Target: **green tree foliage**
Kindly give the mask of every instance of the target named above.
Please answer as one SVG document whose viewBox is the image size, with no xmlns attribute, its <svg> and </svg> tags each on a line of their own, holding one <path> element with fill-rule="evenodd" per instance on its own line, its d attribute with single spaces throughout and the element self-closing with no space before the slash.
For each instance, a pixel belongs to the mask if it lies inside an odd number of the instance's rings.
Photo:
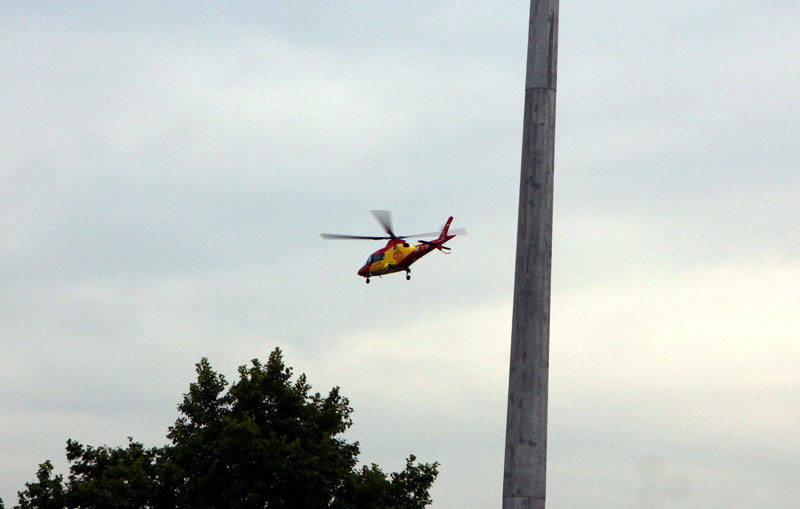
<svg viewBox="0 0 800 509">
<path fill-rule="evenodd" d="M 40 464 L 36 476 L 38 481 L 30 483 L 26 483 L 26 489 L 19 493 L 19 508 L 24 509 L 59 509 L 65 507 L 65 492 L 63 484 L 63 478 L 60 474 L 51 478 L 53 467 L 52 463 L 48 460 Z"/>
<path fill-rule="evenodd" d="M 196 366 L 197 378 L 178 407 L 181 415 L 167 433 L 170 444 L 160 448 L 147 448 L 129 438 L 127 447 L 91 447 L 69 440 L 66 449 L 71 471 L 65 484 L 61 475 L 52 476 L 53 465 L 48 461 L 40 465 L 36 482 L 26 483 L 26 489 L 19 493 L 19 509 L 148 508 L 391 509 L 421 509 L 432 503 L 428 492 L 438 473 L 438 463 L 417 464 L 414 455 L 408 457 L 405 470 L 387 475 L 376 465 L 357 467 L 358 442 L 349 443 L 340 436 L 352 425 L 350 403 L 334 386 L 326 396 L 312 392 L 304 374 L 293 381 L 291 368 L 286 367 L 280 349 L 274 349 L 265 365 L 254 359 L 250 365 L 239 367 L 239 379 L 231 385 L 203 359 Z"/>
<path fill-rule="evenodd" d="M 134 442 L 129 436 L 127 448 L 86 447 L 72 440 L 67 441 L 67 458 L 71 465 L 70 470 L 67 499 L 70 507 L 105 507 L 130 508 L 157 507 L 161 495 L 158 457 L 163 451 L 157 448 L 146 449 L 139 443 Z"/>
</svg>

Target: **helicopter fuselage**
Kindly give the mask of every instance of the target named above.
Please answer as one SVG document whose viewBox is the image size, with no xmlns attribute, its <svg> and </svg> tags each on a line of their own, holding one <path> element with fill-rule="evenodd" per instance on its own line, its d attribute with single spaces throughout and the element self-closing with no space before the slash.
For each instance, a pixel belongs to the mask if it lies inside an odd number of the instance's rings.
<svg viewBox="0 0 800 509">
<path fill-rule="evenodd" d="M 433 241 L 420 243 L 412 246 L 405 239 L 390 239 L 385 247 L 371 254 L 364 265 L 358 271 L 358 275 L 363 277 L 378 276 L 396 272 L 407 271 L 414 262 L 437 248 L 453 236 L 446 236 L 444 240 L 438 239 Z"/>
</svg>

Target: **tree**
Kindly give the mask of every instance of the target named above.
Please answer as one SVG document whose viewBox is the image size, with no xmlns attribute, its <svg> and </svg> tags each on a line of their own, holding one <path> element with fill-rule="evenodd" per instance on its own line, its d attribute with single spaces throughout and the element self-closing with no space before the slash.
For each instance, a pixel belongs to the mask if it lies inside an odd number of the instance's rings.
<svg viewBox="0 0 800 509">
<path fill-rule="evenodd" d="M 52 477 L 53 464 L 48 460 L 40 465 L 36 475 L 38 482 L 26 483 L 26 489 L 18 493 L 20 509 L 59 509 L 63 507 L 65 502 L 65 494 L 62 482 L 63 478 L 60 474 Z"/>
<path fill-rule="evenodd" d="M 438 463 L 415 464 L 416 458 L 409 455 L 404 471 L 387 475 L 376 465 L 357 467 L 359 448 L 358 442 L 349 443 L 340 436 L 352 425 L 350 403 L 334 386 L 325 397 L 313 392 L 304 374 L 292 381 L 292 369 L 285 366 L 281 350 L 276 348 L 264 365 L 254 358 L 248 366 L 239 367 L 239 380 L 230 386 L 223 375 L 215 372 L 205 357 L 196 365 L 197 381 L 192 383 L 178 408 L 181 414 L 167 434 L 170 444 L 160 448 L 146 448 L 130 438 L 127 448 L 87 447 L 71 440 L 66 444 L 71 473 L 65 486 L 62 476 L 51 477 L 52 466 L 48 460 L 40 466 L 36 482 L 26 484 L 27 489 L 19 494 L 19 509 L 36 508 L 211 508 L 220 507 L 241 508 L 420 509 L 432 503 L 428 492 L 438 473 Z"/>
<path fill-rule="evenodd" d="M 112 507 L 133 509 L 147 507 L 158 507 L 162 492 L 158 475 L 160 467 L 158 460 L 164 450 L 158 448 L 146 449 L 140 444 L 128 437 L 129 444 L 126 448 L 86 447 L 69 439 L 67 443 L 67 459 L 71 463 L 67 499 L 69 507 Z"/>
</svg>

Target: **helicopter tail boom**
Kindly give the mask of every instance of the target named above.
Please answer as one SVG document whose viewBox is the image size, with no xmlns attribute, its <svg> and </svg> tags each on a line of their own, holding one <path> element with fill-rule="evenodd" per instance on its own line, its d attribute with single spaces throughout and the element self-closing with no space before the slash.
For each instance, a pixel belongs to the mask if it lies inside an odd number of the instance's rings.
<svg viewBox="0 0 800 509">
<path fill-rule="evenodd" d="M 440 250 L 445 249 L 450 249 L 443 246 L 444 243 L 455 237 L 457 232 L 449 232 L 450 225 L 453 220 L 453 216 L 450 216 L 442 229 L 440 234 L 438 238 L 431 242 L 436 248 Z"/>
</svg>

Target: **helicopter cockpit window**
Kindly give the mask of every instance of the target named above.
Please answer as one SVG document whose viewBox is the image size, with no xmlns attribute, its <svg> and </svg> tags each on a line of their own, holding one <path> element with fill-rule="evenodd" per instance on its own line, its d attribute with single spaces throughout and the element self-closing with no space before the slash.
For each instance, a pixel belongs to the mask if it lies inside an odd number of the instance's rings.
<svg viewBox="0 0 800 509">
<path fill-rule="evenodd" d="M 366 265 L 368 265 L 384 259 L 384 253 L 380 253 L 378 254 L 374 254 L 369 256 L 365 264 Z"/>
</svg>

